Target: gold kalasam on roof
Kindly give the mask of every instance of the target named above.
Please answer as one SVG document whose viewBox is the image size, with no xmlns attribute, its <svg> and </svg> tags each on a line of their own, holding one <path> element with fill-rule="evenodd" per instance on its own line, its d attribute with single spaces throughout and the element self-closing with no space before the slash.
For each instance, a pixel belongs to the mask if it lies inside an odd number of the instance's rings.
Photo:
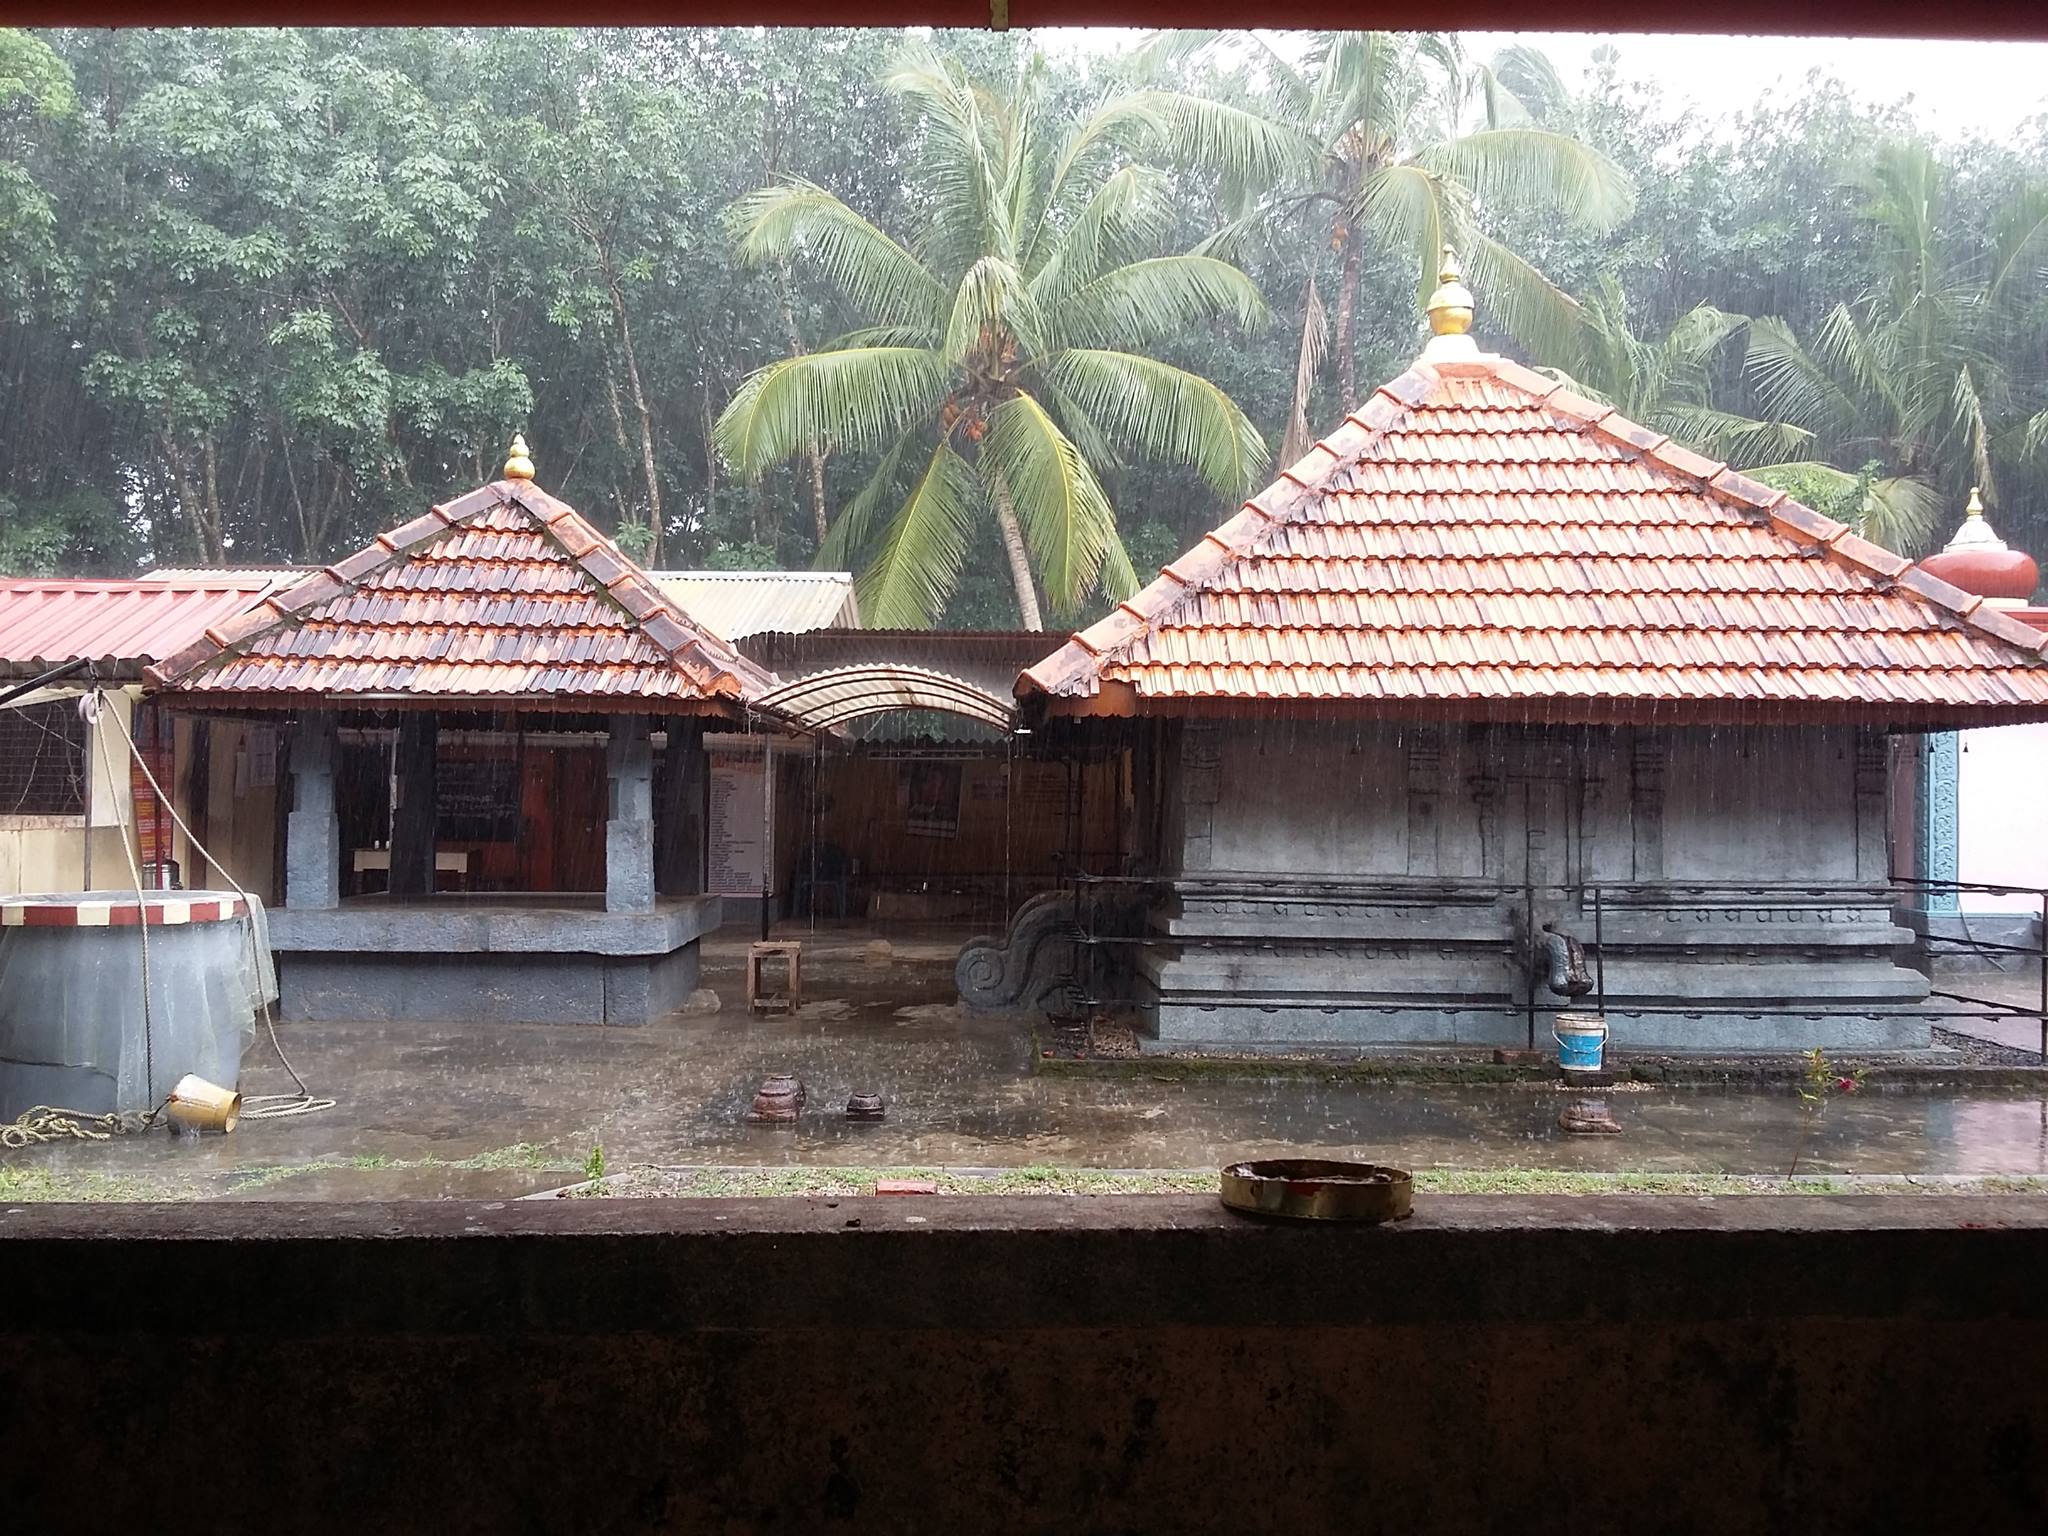
<svg viewBox="0 0 2048 1536">
<path fill-rule="evenodd" d="M 1440 336 L 1466 334 L 1470 329 L 1474 316 L 1474 297 L 1462 280 L 1462 273 L 1452 247 L 1444 246 L 1442 253 L 1438 287 L 1428 299 L 1427 311 L 1433 333 Z"/>
<path fill-rule="evenodd" d="M 501 476 L 507 480 L 532 481 L 535 472 L 529 449 L 522 433 L 515 433 Z"/>
</svg>

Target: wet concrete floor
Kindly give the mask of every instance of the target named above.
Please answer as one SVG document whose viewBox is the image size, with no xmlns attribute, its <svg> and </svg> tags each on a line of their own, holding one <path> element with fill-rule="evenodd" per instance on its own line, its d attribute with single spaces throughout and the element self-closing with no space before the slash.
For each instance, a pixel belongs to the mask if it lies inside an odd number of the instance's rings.
<svg viewBox="0 0 2048 1536">
<path fill-rule="evenodd" d="M 340 1100 L 334 1111 L 302 1118 L 247 1122 L 235 1135 L 190 1141 L 159 1134 L 0 1153 L 0 1168 L 178 1182 L 181 1194 L 267 1198 L 507 1197 L 568 1182 L 596 1144 L 612 1169 L 634 1164 L 1014 1167 L 1041 1164 L 1120 1169 L 1212 1167 L 1247 1155 L 1355 1155 L 1420 1168 L 1786 1173 L 1806 1114 L 1791 1091 L 1617 1090 L 1607 1099 L 1625 1134 L 1616 1138 L 1568 1137 L 1555 1124 L 1565 1095 L 1552 1085 L 1461 1087 L 1300 1081 L 1170 1081 L 1143 1074 L 1111 1080 L 1034 1075 L 1025 1023 L 963 1014 L 954 1006 L 948 946 L 902 946 L 885 959 L 849 945 L 807 953 L 806 1004 L 796 1018 L 750 1017 L 740 1010 L 739 946 L 723 943 L 707 956 L 706 979 L 727 1002 L 722 1012 L 638 1029 L 520 1026 L 481 1021 L 444 1025 L 343 1024 L 286 1026 L 283 1043 L 312 1089 Z M 1815 1120 L 1800 1157 L 1801 1173 L 2048 1174 L 2048 1090 L 1976 1094 L 1873 1092 L 1833 1099 Z M 747 1126 L 742 1117 L 761 1078 L 795 1071 L 809 1087 L 809 1111 L 795 1127 Z M 248 1094 L 282 1092 L 290 1083 L 261 1039 L 249 1049 L 241 1088 Z M 839 1112 L 851 1092 L 884 1094 L 890 1116 L 881 1124 L 848 1123 Z"/>
</svg>

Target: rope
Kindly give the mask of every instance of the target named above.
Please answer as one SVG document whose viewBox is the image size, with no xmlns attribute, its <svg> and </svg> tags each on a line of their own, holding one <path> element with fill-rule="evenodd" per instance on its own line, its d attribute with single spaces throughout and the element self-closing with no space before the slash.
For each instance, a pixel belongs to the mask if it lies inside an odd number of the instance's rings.
<svg viewBox="0 0 2048 1536">
<path fill-rule="evenodd" d="M 160 1104 L 146 1114 L 122 1113 L 99 1114 L 49 1105 L 36 1105 L 14 1120 L 0 1125 L 0 1148 L 15 1150 L 68 1138 L 82 1141 L 105 1142 L 115 1135 L 139 1132 L 152 1125 L 164 1107 Z"/>
<path fill-rule="evenodd" d="M 215 870 L 238 895 L 247 909 L 249 946 L 259 1014 L 273 1051 L 298 1090 L 295 1094 L 244 1096 L 241 1118 L 245 1120 L 276 1118 L 321 1112 L 335 1107 L 336 1099 L 317 1097 L 311 1092 L 282 1047 L 277 1034 L 269 999 L 263 991 L 255 914 L 257 902 L 190 829 L 171 798 L 163 790 L 116 710 L 107 712 L 156 797 L 206 865 Z"/>
</svg>

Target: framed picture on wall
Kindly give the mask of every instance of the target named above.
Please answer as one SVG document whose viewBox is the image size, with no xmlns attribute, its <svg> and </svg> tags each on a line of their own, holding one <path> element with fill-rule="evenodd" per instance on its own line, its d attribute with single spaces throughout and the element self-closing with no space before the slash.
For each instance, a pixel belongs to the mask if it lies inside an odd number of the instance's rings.
<svg viewBox="0 0 2048 1536">
<path fill-rule="evenodd" d="M 913 835 L 931 837 L 956 837 L 959 829 L 963 766 L 957 762 L 910 763 L 904 770 L 906 780 L 905 831 Z"/>
</svg>

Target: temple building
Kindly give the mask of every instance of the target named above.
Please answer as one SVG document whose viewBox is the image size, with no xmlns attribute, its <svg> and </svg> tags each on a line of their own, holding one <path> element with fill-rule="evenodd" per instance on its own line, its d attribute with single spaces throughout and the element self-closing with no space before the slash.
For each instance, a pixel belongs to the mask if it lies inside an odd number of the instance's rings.
<svg viewBox="0 0 2048 1536">
<path fill-rule="evenodd" d="M 674 1010 L 697 984 L 698 937 L 720 923 L 720 898 L 704 893 L 705 727 L 760 728 L 774 676 L 693 618 L 574 510 L 537 488 L 523 440 L 516 440 L 501 478 L 386 533 L 360 551 L 269 594 L 148 671 L 163 705 L 184 715 L 264 721 L 281 728 L 292 786 L 284 838 L 284 902 L 269 919 L 287 1019 L 450 1019 L 638 1023 Z"/>
<path fill-rule="evenodd" d="M 1894 790 L 1899 874 L 1916 884 L 1908 916 L 1924 936 L 1933 969 L 1999 969 L 2013 966 L 2012 949 L 2040 949 L 2043 891 L 2048 889 L 2048 799 L 2040 791 L 2048 761 L 2048 723 L 1936 733 L 1903 743 Z M 1920 566 L 2015 620 L 2048 633 L 2048 607 L 2033 605 L 2040 579 L 2037 563 L 2027 552 L 2009 547 L 1992 527 L 1979 492 L 1973 487 L 1962 523 L 1944 548 Z"/>
<path fill-rule="evenodd" d="M 1894 737 L 2048 719 L 2048 635 L 1826 517 L 1473 341 L 1473 302 L 1448 254 L 1424 353 L 1277 480 L 1136 595 L 1020 675 L 1016 690 L 1026 723 L 1069 717 L 1129 743 L 1140 813 L 1130 876 L 1079 883 L 1083 936 L 1082 995 L 1134 999 L 1152 1045 L 1256 1048 L 1385 1042 L 1534 1042 L 1562 1007 L 1603 1011 L 1618 1045 L 1657 1049 L 1927 1046 L 1927 977 L 1903 962 L 1914 935 L 1895 915 L 1887 832 Z"/>
</svg>

